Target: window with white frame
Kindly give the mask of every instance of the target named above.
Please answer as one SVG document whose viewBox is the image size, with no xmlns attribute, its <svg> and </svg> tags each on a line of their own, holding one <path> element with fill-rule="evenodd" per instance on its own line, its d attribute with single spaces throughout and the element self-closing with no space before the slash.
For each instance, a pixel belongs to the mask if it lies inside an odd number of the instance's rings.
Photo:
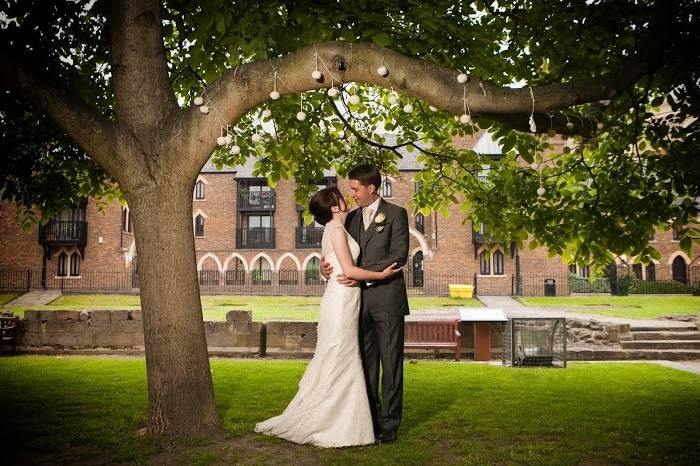
<svg viewBox="0 0 700 466">
<path fill-rule="evenodd" d="M 79 276 L 80 274 L 80 257 L 77 251 L 70 255 L 70 276 Z"/>
<path fill-rule="evenodd" d="M 384 198 L 391 198 L 392 196 L 392 183 L 390 179 L 386 178 L 382 184 L 381 189 L 381 196 Z"/>
<path fill-rule="evenodd" d="M 419 213 L 415 216 L 415 224 L 416 230 L 422 234 L 424 234 L 424 218 L 423 214 Z"/>
<path fill-rule="evenodd" d="M 67 276 L 68 272 L 68 258 L 67 253 L 63 252 L 58 256 L 57 263 L 58 261 L 57 275 L 61 277 L 66 276 Z"/>
<path fill-rule="evenodd" d="M 483 275 L 490 275 L 491 268 L 490 265 L 490 255 L 488 251 L 484 250 L 480 253 L 480 274 Z"/>
<path fill-rule="evenodd" d="M 122 208 L 122 218 L 121 223 L 122 231 L 128 233 L 133 233 L 133 227 L 129 208 L 130 207 L 126 206 Z"/>
<path fill-rule="evenodd" d="M 500 250 L 496 250 L 493 254 L 493 275 L 504 275 L 504 253 Z"/>
<path fill-rule="evenodd" d="M 200 237 L 204 236 L 204 217 L 200 214 L 198 214 L 195 218 L 195 236 L 199 236 Z"/>
<path fill-rule="evenodd" d="M 195 189 L 195 199 L 198 200 L 204 200 L 205 198 L 205 186 L 204 181 L 200 180 L 196 182 Z"/>
</svg>

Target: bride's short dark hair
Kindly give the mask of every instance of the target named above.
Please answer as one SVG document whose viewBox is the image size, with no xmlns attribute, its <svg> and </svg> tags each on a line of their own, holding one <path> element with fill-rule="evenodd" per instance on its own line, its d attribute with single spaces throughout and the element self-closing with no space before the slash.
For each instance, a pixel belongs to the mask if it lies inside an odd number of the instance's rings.
<svg viewBox="0 0 700 466">
<path fill-rule="evenodd" d="M 337 187 L 333 186 L 331 187 L 322 189 L 316 192 L 311 198 L 309 206 L 309 210 L 314 217 L 316 222 L 324 226 L 334 217 L 331 208 L 334 206 L 340 206 L 342 201 L 344 202 L 342 194 Z"/>
</svg>

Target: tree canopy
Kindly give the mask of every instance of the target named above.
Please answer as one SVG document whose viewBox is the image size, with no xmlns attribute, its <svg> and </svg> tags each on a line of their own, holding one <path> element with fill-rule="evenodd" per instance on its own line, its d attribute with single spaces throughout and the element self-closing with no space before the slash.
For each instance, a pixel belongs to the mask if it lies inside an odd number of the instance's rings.
<svg viewBox="0 0 700 466">
<path fill-rule="evenodd" d="M 341 91 L 332 99 L 324 89 L 288 94 L 255 107 L 232 126 L 214 106 L 210 116 L 221 119 L 222 135 L 232 135 L 232 142 L 216 150 L 216 163 L 238 164 L 247 156 L 258 157 L 258 174 L 268 177 L 273 185 L 281 178 L 297 178 L 300 202 L 325 168 L 336 167 L 342 173 L 359 160 L 377 163 L 388 173 L 395 172 L 399 146 L 418 151 L 426 169 L 417 177 L 424 189 L 415 198 L 416 209 L 445 211 L 450 203 L 459 202 L 498 239 L 522 241 L 532 234 L 538 244 L 577 262 L 611 261 L 615 254 L 639 255 L 645 261 L 656 254 L 648 244 L 655 228 L 680 228 L 686 250 L 699 232 L 691 226 L 697 214 L 700 173 L 698 158 L 698 91 L 700 63 L 692 21 L 700 12 L 699 2 L 567 2 L 395 2 L 381 1 L 297 2 L 165 2 L 162 25 L 170 82 L 181 106 L 190 105 L 197 95 L 208 99 L 205 89 L 226 72 L 251 62 L 283 56 L 308 46 L 329 41 L 370 42 L 394 51 L 464 73 L 495 86 L 533 87 L 534 106 L 539 99 L 537 86 L 562 85 L 620 73 L 642 63 L 649 66 L 625 89 L 610 88 L 603 103 L 576 103 L 536 113 L 536 134 L 529 132 L 528 115 L 520 111 L 499 116 L 471 109 L 469 98 L 462 99 L 462 85 L 454 79 L 449 94 L 464 111 L 437 109 L 421 100 L 402 95 L 402 89 L 342 83 L 321 56 L 307 63 L 304 72 L 310 75 L 316 68 Z M 105 117 L 115 119 L 106 2 L 5 2 L 2 34 L 7 56 L 18 56 Z M 6 92 L 0 105 L 3 141 L 10 163 L 4 165 L 2 196 L 27 206 L 38 205 L 48 214 L 81 196 L 111 194 L 107 178 L 80 148 L 14 94 Z M 469 150 L 454 150 L 453 138 L 480 129 L 492 131 L 503 148 L 505 157 L 497 163 Z M 549 141 L 554 132 L 571 138 L 565 153 L 552 153 Z M 397 147 L 384 146 L 381 135 L 386 131 L 398 133 Z M 279 72 L 272 84 L 284 92 L 289 78 Z M 420 82 L 431 69 L 416 67 L 414 78 Z M 491 167 L 487 181 L 476 176 L 485 163 Z M 455 113 L 473 117 L 468 125 L 455 120 Z M 379 62 L 366 64 L 377 69 L 384 64 L 381 51 Z M 296 116 L 301 109 L 307 116 L 302 122 Z"/>
</svg>

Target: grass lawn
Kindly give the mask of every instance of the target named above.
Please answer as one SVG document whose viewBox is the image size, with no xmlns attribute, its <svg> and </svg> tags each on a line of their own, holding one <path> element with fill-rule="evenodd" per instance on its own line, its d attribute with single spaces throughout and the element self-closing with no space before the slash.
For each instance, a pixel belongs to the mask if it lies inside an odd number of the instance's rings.
<svg viewBox="0 0 700 466">
<path fill-rule="evenodd" d="M 228 311 L 237 309 L 253 311 L 253 319 L 257 321 L 282 320 L 297 320 L 314 321 L 318 319 L 318 308 L 320 304 L 320 297 L 289 296 L 212 295 L 202 295 L 202 303 L 204 320 L 225 320 L 225 316 Z M 139 295 L 94 294 L 74 294 L 62 296 L 47 306 L 35 306 L 36 309 L 104 309 L 108 308 L 137 309 L 141 306 Z M 409 306 L 413 310 L 448 307 L 480 307 L 481 303 L 475 299 L 463 299 L 444 297 L 414 296 L 409 298 Z M 13 308 L 14 313 L 22 316 L 25 308 Z"/>
<path fill-rule="evenodd" d="M 566 309 L 571 311 L 610 316 L 643 319 L 653 319 L 663 315 L 694 315 L 700 312 L 700 297 L 696 296 L 582 296 L 578 297 L 527 297 L 517 298 L 525 305 L 537 307 L 553 307 Z"/>
<path fill-rule="evenodd" d="M 483 365 L 425 361 L 406 365 L 405 378 L 404 416 L 399 440 L 389 445 L 327 450 L 293 444 L 252 433 L 254 423 L 280 413 L 293 395 L 306 364 L 302 361 L 236 360 L 211 360 L 219 415 L 232 440 L 222 443 L 187 442 L 165 450 L 155 438 L 137 435 L 137 430 L 145 426 L 147 397 L 144 359 L 134 358 L 18 356 L 0 359 L 0 377 L 2 381 L 3 419 L 0 430 L 5 445 L 14 445 L 2 454 L 15 453 L 22 464 L 144 463 L 185 464 L 360 464 L 520 464 L 583 465 L 634 464 L 700 464 L 700 376 L 650 364 L 572 364 L 566 369 L 515 369 Z"/>
<path fill-rule="evenodd" d="M 0 306 L 12 301 L 18 297 L 19 296 L 18 294 L 6 293 L 0 293 Z"/>
</svg>

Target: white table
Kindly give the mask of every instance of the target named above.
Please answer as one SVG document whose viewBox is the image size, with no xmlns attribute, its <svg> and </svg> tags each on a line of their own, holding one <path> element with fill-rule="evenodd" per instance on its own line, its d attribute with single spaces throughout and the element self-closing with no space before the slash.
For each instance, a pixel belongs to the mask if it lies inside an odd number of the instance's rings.
<svg viewBox="0 0 700 466">
<path fill-rule="evenodd" d="M 491 323 L 500 322 L 507 322 L 508 319 L 502 309 L 490 308 L 459 308 L 460 320 L 464 322 L 473 322 L 474 326 L 474 360 L 481 361 L 489 361 L 491 358 L 491 344 L 490 331 Z"/>
</svg>

